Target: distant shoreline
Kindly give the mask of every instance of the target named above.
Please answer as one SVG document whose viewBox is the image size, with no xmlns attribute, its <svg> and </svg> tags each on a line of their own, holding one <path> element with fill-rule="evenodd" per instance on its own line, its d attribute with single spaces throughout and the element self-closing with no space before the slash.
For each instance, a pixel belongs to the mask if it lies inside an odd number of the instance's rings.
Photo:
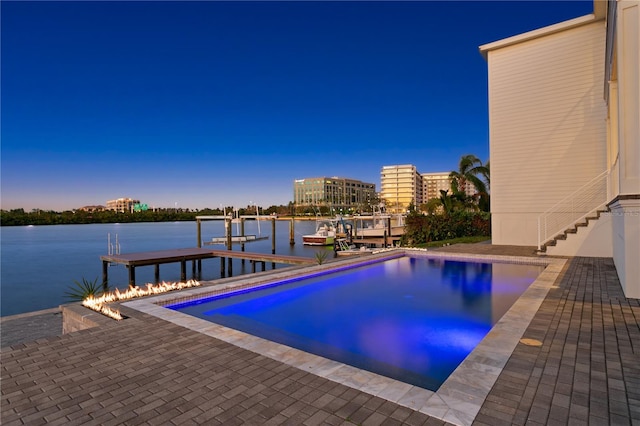
<svg viewBox="0 0 640 426">
<path fill-rule="evenodd" d="M 178 222 L 185 222 L 196 221 L 196 216 L 201 216 L 200 214 L 189 217 L 174 217 L 162 219 L 152 218 L 148 218 L 148 220 L 140 220 L 136 217 L 120 217 L 109 220 L 91 220 L 91 217 L 81 221 L 65 220 L 46 221 L 30 220 L 25 219 L 36 219 L 34 218 L 23 218 L 26 220 L 18 220 L 13 217 L 11 221 L 3 215 L 2 220 L 0 220 L 0 227 L 39 226 L 62 225 L 102 224 L 125 223 L 155 223 Z M 317 218 L 313 216 L 276 216 L 274 220 L 283 221 L 289 221 L 292 219 L 300 221 L 313 221 Z M 260 218 L 270 218 L 273 216 L 265 215 Z"/>
</svg>

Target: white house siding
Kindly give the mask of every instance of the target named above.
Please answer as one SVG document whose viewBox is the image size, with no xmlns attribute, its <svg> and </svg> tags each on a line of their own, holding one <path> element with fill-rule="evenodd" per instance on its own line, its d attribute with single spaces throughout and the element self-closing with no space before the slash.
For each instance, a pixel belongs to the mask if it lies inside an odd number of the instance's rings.
<svg viewBox="0 0 640 426">
<path fill-rule="evenodd" d="M 618 134 L 619 152 L 619 185 L 620 199 L 614 200 L 611 206 L 613 221 L 613 258 L 625 296 L 631 298 L 640 298 L 640 89 L 640 3 L 636 1 L 619 1 L 616 5 L 618 18 L 616 48 L 618 85 L 614 87 L 618 95 L 609 102 L 618 102 L 611 106 L 612 113 L 619 114 L 618 119 L 614 121 L 619 127 L 613 131 Z"/>
<path fill-rule="evenodd" d="M 640 83 L 639 79 L 640 69 L 640 1 L 622 1 L 618 3 L 619 19 L 617 29 L 618 53 L 617 57 L 618 73 L 618 93 L 619 111 L 623 114 L 619 121 L 620 128 L 618 133 L 620 148 L 620 154 L 623 159 L 620 165 L 620 194 L 640 194 Z"/>
<path fill-rule="evenodd" d="M 555 246 L 547 247 L 546 254 L 553 256 L 572 256 L 595 257 L 612 257 L 613 253 L 612 218 L 612 213 L 603 213 L 596 221 L 590 221 L 587 227 L 578 227 L 576 234 L 569 234 L 566 240 L 558 240 Z"/>
<path fill-rule="evenodd" d="M 596 21 L 585 25 L 504 47 L 495 47 L 488 52 L 489 88 L 490 152 L 492 182 L 492 242 L 496 244 L 537 245 L 537 219 L 540 214 L 570 194 L 606 169 L 606 107 L 602 96 L 604 71 L 605 30 L 604 21 Z"/>
</svg>

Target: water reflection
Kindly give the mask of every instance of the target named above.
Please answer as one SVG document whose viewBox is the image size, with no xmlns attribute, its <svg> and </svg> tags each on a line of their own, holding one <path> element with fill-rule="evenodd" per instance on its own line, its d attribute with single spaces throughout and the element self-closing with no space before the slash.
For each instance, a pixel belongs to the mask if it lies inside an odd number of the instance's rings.
<svg viewBox="0 0 640 426">
<path fill-rule="evenodd" d="M 428 262 L 433 268 L 437 268 L 440 272 L 443 281 L 449 283 L 452 289 L 458 290 L 461 294 L 465 305 L 470 305 L 483 299 L 491 291 L 492 275 L 492 264 L 488 263 L 462 262 L 443 259 L 432 259 Z"/>
</svg>

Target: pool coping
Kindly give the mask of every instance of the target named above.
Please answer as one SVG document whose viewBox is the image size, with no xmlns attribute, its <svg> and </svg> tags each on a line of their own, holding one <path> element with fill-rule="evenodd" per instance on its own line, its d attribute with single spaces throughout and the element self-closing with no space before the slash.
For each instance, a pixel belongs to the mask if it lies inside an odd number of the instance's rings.
<svg viewBox="0 0 640 426">
<path fill-rule="evenodd" d="M 225 279 L 204 283 L 205 286 L 126 302 L 122 305 L 249 350 L 317 375 L 451 423 L 463 426 L 471 425 L 495 382 L 547 294 L 557 280 L 567 260 L 560 258 L 542 258 L 495 255 L 459 254 L 407 249 L 393 249 L 365 257 L 343 258 L 320 265 L 273 271 L 269 274 L 256 274 L 231 280 Z M 315 274 L 329 273 L 339 269 L 401 257 L 406 255 L 457 260 L 483 261 L 545 265 L 545 269 L 476 347 L 454 371 L 435 393 L 431 391 L 273 342 L 163 307 L 169 304 L 177 303 L 251 287 L 257 287 L 277 281 Z"/>
</svg>

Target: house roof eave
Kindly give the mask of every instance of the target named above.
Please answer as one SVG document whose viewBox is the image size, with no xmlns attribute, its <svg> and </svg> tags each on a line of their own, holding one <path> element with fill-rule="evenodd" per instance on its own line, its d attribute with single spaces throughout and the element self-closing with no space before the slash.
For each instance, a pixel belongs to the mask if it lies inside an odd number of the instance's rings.
<svg viewBox="0 0 640 426">
<path fill-rule="evenodd" d="M 546 36 L 573 28 L 589 24 L 604 19 L 604 15 L 599 10 L 594 13 L 555 24 L 527 32 L 493 42 L 482 45 L 479 48 L 481 55 L 487 60 L 488 56 L 488 52 L 527 41 Z"/>
</svg>

